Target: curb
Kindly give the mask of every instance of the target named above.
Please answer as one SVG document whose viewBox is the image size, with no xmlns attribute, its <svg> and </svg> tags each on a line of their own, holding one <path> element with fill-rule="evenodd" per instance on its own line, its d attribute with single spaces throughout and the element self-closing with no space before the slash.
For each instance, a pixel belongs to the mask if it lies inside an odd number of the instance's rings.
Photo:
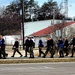
<svg viewBox="0 0 75 75">
<path fill-rule="evenodd" d="M 0 64 L 15 64 L 18 63 L 16 64 L 23 63 L 43 63 L 56 62 L 75 62 L 75 58 L 30 58 L 28 59 L 0 59 Z"/>
</svg>

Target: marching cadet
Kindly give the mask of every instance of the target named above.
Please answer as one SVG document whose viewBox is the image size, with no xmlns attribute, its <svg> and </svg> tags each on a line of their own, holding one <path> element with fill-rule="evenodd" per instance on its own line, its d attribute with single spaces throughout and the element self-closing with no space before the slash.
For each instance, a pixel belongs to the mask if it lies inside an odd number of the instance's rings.
<svg viewBox="0 0 75 75">
<path fill-rule="evenodd" d="M 19 42 L 17 37 L 16 40 L 13 46 L 13 55 L 10 57 L 14 57 L 16 52 L 20 55 L 21 58 L 23 56 L 20 52 L 18 48 L 19 48 Z"/>
<path fill-rule="evenodd" d="M 73 47 L 71 53 L 72 53 L 71 57 L 75 56 L 74 55 L 75 49 L 75 35 L 74 33 L 73 38 L 71 44 L 72 46 L 73 44 Z"/>
<path fill-rule="evenodd" d="M 5 40 L 4 40 L 2 35 L 0 35 L 0 58 L 6 59 L 7 55 L 8 55 L 5 51 Z M 2 57 L 2 55 L 3 55 L 3 56 Z"/>
<path fill-rule="evenodd" d="M 30 38 L 29 43 L 29 47 L 30 57 L 28 58 L 34 58 L 33 47 L 34 47 L 34 43 L 31 37 Z"/>
<path fill-rule="evenodd" d="M 60 39 L 58 41 L 58 45 L 59 53 L 59 57 L 64 57 L 64 50 L 63 52 L 64 43 L 62 39 L 61 40 L 61 36 Z"/>
<path fill-rule="evenodd" d="M 47 42 L 47 48 L 45 53 L 43 57 L 44 57 L 44 59 L 49 51 L 51 55 L 49 56 L 52 58 L 53 58 L 55 53 L 53 48 L 54 44 L 54 42 L 52 38 L 50 37 L 48 37 Z"/>
<path fill-rule="evenodd" d="M 64 39 L 64 48 L 63 48 L 65 53 L 67 54 L 64 56 L 68 56 L 69 54 L 68 46 L 69 46 L 68 40 L 66 36 Z"/>
<path fill-rule="evenodd" d="M 23 57 L 27 57 L 27 53 L 31 53 L 29 51 L 29 39 L 27 35 L 25 38 L 25 44 L 24 42 L 25 50 L 25 56 Z"/>
<path fill-rule="evenodd" d="M 41 53 L 42 54 L 44 55 L 44 51 L 43 53 L 42 49 L 44 46 L 42 41 L 40 37 L 38 44 L 39 50 L 39 56 L 37 57 L 41 57 Z"/>
</svg>

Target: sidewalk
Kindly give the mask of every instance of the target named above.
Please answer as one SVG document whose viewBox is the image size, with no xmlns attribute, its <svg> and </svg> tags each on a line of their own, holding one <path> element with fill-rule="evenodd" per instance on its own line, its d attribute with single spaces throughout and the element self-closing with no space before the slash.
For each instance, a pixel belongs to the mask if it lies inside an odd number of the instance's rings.
<svg viewBox="0 0 75 75">
<path fill-rule="evenodd" d="M 58 54 L 56 53 L 54 57 L 55 58 L 50 58 L 50 54 L 49 56 L 48 54 L 46 58 L 38 57 L 38 49 L 34 49 L 34 54 L 35 58 L 29 58 L 29 54 L 28 53 L 28 57 L 24 57 L 25 52 L 22 48 L 20 51 L 23 55 L 23 57 L 20 57 L 19 54 L 16 53 L 14 58 L 11 57 L 13 52 L 12 47 L 13 46 L 7 46 L 6 49 L 6 53 L 7 51 L 8 55 L 7 59 L 0 59 L 0 64 L 9 64 L 13 63 L 11 64 L 16 63 L 42 63 L 46 62 L 44 63 L 53 62 L 75 62 L 75 56 L 72 58 L 70 58 L 70 55 L 66 57 L 62 58 L 59 58 Z M 45 50 L 44 49 L 44 51 L 45 51 Z"/>
<path fill-rule="evenodd" d="M 6 46 L 6 53 L 8 53 L 8 57 L 11 57 L 13 53 L 12 46 Z M 19 48 L 19 51 L 23 54 L 21 55 L 25 56 L 25 50 L 22 49 L 24 48 Z M 37 48 L 33 50 L 34 52 L 34 56 L 38 56 L 38 48 Z M 19 57 L 20 56 L 17 52 L 15 55 L 15 57 Z M 29 58 L 29 54 L 28 52 L 28 56 Z"/>
<path fill-rule="evenodd" d="M 8 57 L 11 57 L 13 53 L 12 46 L 6 46 L 6 52 L 8 53 Z M 35 58 L 36 57 L 38 57 L 39 53 L 39 49 L 38 48 L 34 48 L 33 50 Z M 24 51 L 22 47 L 20 49 L 19 47 L 19 51 L 23 54 L 21 55 L 25 56 L 25 49 Z M 56 58 L 58 58 L 59 57 L 59 53 L 56 52 L 54 56 Z M 21 56 L 17 53 L 16 52 L 15 57 L 19 57 Z M 46 48 L 41 49 L 43 50 L 44 53 L 46 50 Z M 50 57 L 50 53 L 49 54 L 48 52 L 47 57 Z M 71 55 L 70 53 L 68 57 L 65 58 L 69 58 Z M 29 58 L 29 54 L 28 52 L 28 56 Z"/>
</svg>

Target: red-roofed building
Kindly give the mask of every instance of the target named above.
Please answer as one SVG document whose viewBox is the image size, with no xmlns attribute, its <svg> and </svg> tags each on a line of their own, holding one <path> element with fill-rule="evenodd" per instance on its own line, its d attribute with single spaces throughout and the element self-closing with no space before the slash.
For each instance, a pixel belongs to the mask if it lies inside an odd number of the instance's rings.
<svg viewBox="0 0 75 75">
<path fill-rule="evenodd" d="M 43 41 L 45 45 L 46 41 L 46 37 L 48 36 L 52 36 L 52 33 L 55 32 L 57 34 L 54 36 L 57 36 L 53 38 L 55 38 L 59 36 L 60 36 L 60 30 L 63 29 L 62 32 L 62 36 L 65 37 L 67 36 L 68 38 L 72 36 L 75 32 L 74 29 L 75 31 L 75 22 L 66 22 L 65 24 L 59 23 L 60 24 L 55 24 L 52 26 L 53 25 L 46 27 L 48 28 L 45 28 L 30 35 L 30 36 L 34 36 L 35 38 L 35 42 L 37 47 L 39 38 L 40 36 Z M 65 34 L 65 35 L 64 36 L 64 34 Z"/>
<path fill-rule="evenodd" d="M 45 36 L 57 31 L 57 30 L 61 30 L 63 28 L 67 28 L 69 26 L 73 26 L 71 25 L 75 26 L 75 22 L 66 22 L 63 26 L 62 23 L 58 24 L 55 24 L 53 27 L 52 25 L 39 31 L 32 34 L 30 35 L 33 36 Z"/>
</svg>

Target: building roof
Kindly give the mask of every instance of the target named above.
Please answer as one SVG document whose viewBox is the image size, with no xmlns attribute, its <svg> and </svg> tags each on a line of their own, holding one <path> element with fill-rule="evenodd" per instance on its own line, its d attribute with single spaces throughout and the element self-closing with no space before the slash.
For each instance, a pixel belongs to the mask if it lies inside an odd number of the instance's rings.
<svg viewBox="0 0 75 75">
<path fill-rule="evenodd" d="M 51 33 L 57 31 L 55 30 L 59 30 L 67 26 L 69 26 L 75 23 L 75 22 L 66 22 L 66 23 L 62 25 L 62 23 L 56 24 L 55 23 L 52 27 L 52 25 L 47 27 L 48 28 L 45 28 L 32 34 L 30 35 L 33 36 L 42 36 L 47 35 Z"/>
<path fill-rule="evenodd" d="M 24 35 L 26 36 L 28 36 L 43 29 L 46 28 L 51 25 L 51 21 L 53 20 L 42 20 L 44 21 L 40 21 L 28 22 L 24 23 L 24 33 L 25 31 Z M 54 23 L 55 23 L 59 20 L 55 20 Z M 61 22 L 61 21 L 60 20 L 60 22 Z"/>
</svg>

